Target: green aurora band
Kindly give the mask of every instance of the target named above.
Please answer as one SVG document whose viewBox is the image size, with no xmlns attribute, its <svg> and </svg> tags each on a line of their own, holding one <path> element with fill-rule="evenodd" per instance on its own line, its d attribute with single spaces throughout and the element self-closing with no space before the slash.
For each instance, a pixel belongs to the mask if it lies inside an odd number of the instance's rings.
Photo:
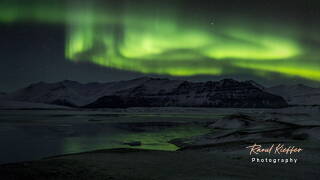
<svg viewBox="0 0 320 180">
<path fill-rule="evenodd" d="M 171 6 L 159 2 L 139 3 L 124 0 L 120 3 L 113 3 L 109 4 L 96 1 L 85 1 L 81 3 L 74 1 L 59 3 L 52 1 L 44 3 L 40 1 L 32 1 L 32 3 L 20 5 L 18 1 L 4 1 L 0 3 L 0 22 L 5 24 L 26 22 L 50 24 L 66 25 L 67 36 L 65 54 L 66 58 L 75 62 L 89 61 L 97 65 L 130 71 L 178 76 L 205 75 L 220 75 L 246 73 L 266 77 L 272 73 L 276 73 L 289 77 L 297 77 L 316 81 L 320 81 L 320 68 L 319 61 L 320 53 L 313 47 L 309 47 L 301 41 L 301 37 L 295 25 L 283 25 L 279 22 L 269 23 L 239 16 L 226 16 L 218 14 L 212 22 L 186 14 L 181 7 L 181 1 L 171 1 Z M 320 43 L 318 35 L 310 33 L 311 38 Z"/>
</svg>

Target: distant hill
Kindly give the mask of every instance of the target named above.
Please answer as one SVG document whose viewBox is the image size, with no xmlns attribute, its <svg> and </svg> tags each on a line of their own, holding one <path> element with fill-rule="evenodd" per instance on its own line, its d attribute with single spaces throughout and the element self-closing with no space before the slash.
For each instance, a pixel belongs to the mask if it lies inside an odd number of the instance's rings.
<svg viewBox="0 0 320 180">
<path fill-rule="evenodd" d="M 39 103 L 23 102 L 7 100 L 1 100 L 0 98 L 0 109 L 4 109 L 8 110 L 13 109 L 26 109 L 30 110 L 34 109 L 41 110 L 59 110 L 63 109 L 65 110 L 70 109 L 69 107 L 56 105 L 47 104 Z"/>
<path fill-rule="evenodd" d="M 320 88 L 315 88 L 300 84 L 296 85 L 289 85 L 291 86 L 285 85 L 281 85 L 268 88 L 265 90 L 273 94 L 275 94 L 284 97 L 289 104 L 292 105 L 320 105 Z"/>
<path fill-rule="evenodd" d="M 164 79 L 144 77 L 127 81 L 112 82 L 106 83 L 93 83 L 83 84 L 73 81 L 65 81 L 54 83 L 48 83 L 40 82 L 6 95 L 6 99 L 11 100 L 28 102 L 41 103 L 78 107 L 95 108 L 111 108 L 142 107 L 165 107 L 169 106 L 184 107 L 222 107 L 245 108 L 276 108 L 285 107 L 288 105 L 282 97 L 269 93 L 258 87 L 259 85 L 252 81 L 241 82 L 230 79 L 226 79 L 219 81 L 197 82 Z"/>
</svg>

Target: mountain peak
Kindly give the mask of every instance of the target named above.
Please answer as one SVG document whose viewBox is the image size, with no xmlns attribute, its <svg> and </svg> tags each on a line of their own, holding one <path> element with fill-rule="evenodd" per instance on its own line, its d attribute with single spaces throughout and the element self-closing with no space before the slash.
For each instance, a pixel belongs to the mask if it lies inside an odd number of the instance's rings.
<svg viewBox="0 0 320 180">
<path fill-rule="evenodd" d="M 226 78 L 219 81 L 222 82 L 239 82 L 235 80 L 230 78 Z"/>
<path fill-rule="evenodd" d="M 303 89 L 316 89 L 311 87 L 310 87 L 303 84 L 296 84 L 298 85 L 294 85 L 293 87 Z"/>
<path fill-rule="evenodd" d="M 65 80 L 61 82 L 66 83 L 77 83 L 78 84 L 80 82 L 69 80 Z"/>
<path fill-rule="evenodd" d="M 48 85 L 48 83 L 42 81 L 38 81 L 40 82 L 30 84 L 30 85 L 25 88 L 26 89 L 33 89 L 38 87 L 42 87 L 43 86 Z"/>
<path fill-rule="evenodd" d="M 245 82 L 250 84 L 262 90 L 266 89 L 265 88 L 264 86 L 252 80 L 247 80 L 249 81 L 245 81 Z"/>
<path fill-rule="evenodd" d="M 55 83 L 61 86 L 67 87 L 72 86 L 77 86 L 82 84 L 76 81 L 66 80 L 63 81 Z"/>
<path fill-rule="evenodd" d="M 170 80 L 167 78 L 158 78 L 152 77 L 145 76 L 138 78 L 137 78 L 130 81 L 137 81 L 146 80 L 144 81 L 153 80 Z"/>
</svg>

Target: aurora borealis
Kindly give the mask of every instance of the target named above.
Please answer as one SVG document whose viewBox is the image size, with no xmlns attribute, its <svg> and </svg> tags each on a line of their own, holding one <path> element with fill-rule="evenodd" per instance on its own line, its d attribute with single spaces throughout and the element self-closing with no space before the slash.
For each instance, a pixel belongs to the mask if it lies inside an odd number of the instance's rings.
<svg viewBox="0 0 320 180">
<path fill-rule="evenodd" d="M 177 76 L 210 75 L 237 75 L 244 73 L 266 78 L 273 74 L 277 74 L 286 77 L 295 77 L 315 81 L 320 81 L 320 46 L 319 23 L 311 19 L 309 24 L 302 22 L 299 16 L 306 11 L 299 12 L 299 9 L 292 12 L 290 10 L 298 8 L 300 4 L 289 6 L 290 11 L 281 14 L 279 10 L 274 10 L 277 4 L 271 5 L 271 9 L 260 7 L 243 5 L 236 9 L 238 2 L 230 8 L 226 0 L 223 6 L 220 1 L 211 1 L 211 6 L 203 5 L 195 6 L 196 1 L 184 0 L 176 0 L 156 2 L 152 1 L 132 1 L 128 0 L 114 1 L 77 1 L 73 0 L 65 1 L 15 1 L 9 0 L 0 2 L 0 23 L 5 24 L 34 23 L 39 24 L 64 25 L 66 30 L 65 55 L 66 59 L 75 62 L 89 62 L 100 66 L 135 72 Z M 320 8 L 308 1 L 307 5 L 317 13 Z"/>
</svg>

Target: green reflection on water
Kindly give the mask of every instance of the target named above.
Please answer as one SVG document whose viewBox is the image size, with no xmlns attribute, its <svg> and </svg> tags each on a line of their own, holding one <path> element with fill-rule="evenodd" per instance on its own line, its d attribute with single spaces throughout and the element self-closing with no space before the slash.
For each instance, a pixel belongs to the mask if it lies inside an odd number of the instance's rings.
<svg viewBox="0 0 320 180">
<path fill-rule="evenodd" d="M 209 132 L 209 129 L 199 125 L 187 125 L 185 126 L 181 126 L 152 131 L 136 132 L 132 132 L 124 131 L 110 135 L 87 136 L 75 137 L 66 137 L 63 144 L 62 153 L 72 153 L 88 151 L 99 149 L 126 148 L 136 148 L 158 150 L 176 151 L 178 147 L 172 144 L 168 143 L 168 141 L 178 138 L 185 138 L 205 134 Z M 140 146 L 132 147 L 123 143 L 133 142 L 134 141 L 139 141 L 143 144 Z"/>
</svg>

